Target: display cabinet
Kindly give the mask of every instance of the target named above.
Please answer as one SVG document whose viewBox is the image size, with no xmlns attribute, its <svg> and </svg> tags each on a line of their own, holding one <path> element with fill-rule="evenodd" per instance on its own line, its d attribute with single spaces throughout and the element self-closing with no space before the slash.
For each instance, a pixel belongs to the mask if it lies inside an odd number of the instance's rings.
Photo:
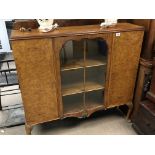
<svg viewBox="0 0 155 155">
<path fill-rule="evenodd" d="M 26 130 L 27 134 L 31 134 L 31 127 L 37 124 L 59 119 L 62 119 L 66 117 L 76 117 L 81 118 L 90 116 L 93 113 L 99 110 L 103 110 L 114 107 L 117 107 L 121 105 L 128 105 L 129 108 L 128 117 L 132 109 L 132 102 L 138 66 L 143 36 L 143 27 L 127 23 L 118 23 L 115 27 L 102 28 L 98 25 L 77 26 L 61 27 L 51 32 L 45 33 L 38 32 L 38 29 L 34 29 L 30 32 L 21 32 L 18 30 L 13 30 L 11 39 L 13 51 L 17 68 L 19 80 L 24 107 L 26 120 Z"/>
</svg>

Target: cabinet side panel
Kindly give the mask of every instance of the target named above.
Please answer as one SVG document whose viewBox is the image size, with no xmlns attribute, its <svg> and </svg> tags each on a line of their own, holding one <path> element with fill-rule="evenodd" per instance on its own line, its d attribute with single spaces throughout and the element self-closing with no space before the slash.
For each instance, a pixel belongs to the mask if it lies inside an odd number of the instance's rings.
<svg viewBox="0 0 155 155">
<path fill-rule="evenodd" d="M 137 72 L 139 62 L 141 47 L 143 36 L 143 32 L 141 31 L 135 31 L 131 32 L 125 32 L 119 33 L 121 34 L 117 36 L 114 32 L 113 37 L 112 57 L 111 63 L 109 81 L 109 98 L 107 107 L 111 107 L 124 104 L 132 101 L 134 91 L 135 83 Z"/>
<path fill-rule="evenodd" d="M 58 118 L 58 110 L 57 99 L 56 88 L 55 65 L 53 57 L 52 45 L 52 41 L 49 39 L 37 39 L 33 40 L 23 40 L 13 41 L 12 43 L 13 51 L 17 68 L 20 86 L 22 94 L 22 99 L 23 99 L 26 118 L 26 122 L 31 125 L 40 123 L 44 122 Z"/>
</svg>

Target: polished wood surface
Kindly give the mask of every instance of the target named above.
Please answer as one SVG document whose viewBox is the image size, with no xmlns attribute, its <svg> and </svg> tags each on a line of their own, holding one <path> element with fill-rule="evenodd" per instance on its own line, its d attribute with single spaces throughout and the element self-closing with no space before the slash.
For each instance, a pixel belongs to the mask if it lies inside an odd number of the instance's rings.
<svg viewBox="0 0 155 155">
<path fill-rule="evenodd" d="M 141 58 L 148 60 L 152 60 L 153 56 L 153 51 L 155 44 L 155 19 L 133 19 L 128 22 L 130 22 L 134 24 L 140 25 L 145 27 L 145 31 L 143 45 L 141 54 Z"/>
<path fill-rule="evenodd" d="M 128 105 L 130 109 L 128 114 L 130 114 L 132 106 L 133 91 L 135 86 L 135 82 L 139 60 L 143 35 L 143 27 L 125 23 L 119 23 L 116 27 L 106 28 L 101 28 L 97 25 L 81 26 L 63 27 L 48 33 L 40 33 L 37 29 L 30 32 L 21 32 L 17 30 L 13 30 L 11 38 L 13 51 L 19 77 L 19 83 L 20 83 L 26 118 L 26 130 L 29 135 L 32 125 L 67 117 L 87 117 L 96 111 L 126 104 Z M 80 63 L 73 66 L 68 65 L 61 68 L 60 57 L 60 52 L 65 43 L 70 40 L 79 41 L 83 39 L 97 39 L 97 38 L 105 41 L 108 48 L 108 57 L 107 61 L 98 59 L 92 59 L 94 60 L 87 59 L 84 55 L 84 70 L 93 66 L 107 66 L 106 71 L 105 84 L 94 83 L 84 80 L 84 89 L 81 89 L 82 85 L 77 83 L 76 89 L 72 88 L 66 90 L 61 84 L 61 72 L 65 72 L 71 69 L 83 68 Z M 69 94 L 72 94 L 80 91 L 75 98 L 70 98 Z M 90 95 L 94 90 L 98 91 L 103 90 L 103 92 L 96 93 L 96 95 Z M 96 100 L 96 96 L 100 95 L 100 93 L 103 95 L 101 99 Z M 87 52 L 86 44 L 84 44 L 84 53 Z M 85 101 L 84 106 L 81 100 L 84 96 Z M 80 93 L 84 90 L 85 92 L 81 98 Z M 70 106 L 67 105 L 71 102 Z M 86 76 L 84 72 L 84 77 Z"/>
<path fill-rule="evenodd" d="M 48 33 L 39 32 L 39 30 L 37 29 L 35 29 L 30 32 L 22 32 L 18 30 L 13 30 L 11 36 L 11 40 L 26 39 L 42 38 L 46 38 L 51 37 L 49 38 L 58 37 L 63 37 L 67 36 L 67 37 L 71 36 L 75 36 L 87 34 L 93 35 L 94 34 L 113 33 L 127 31 L 140 31 L 145 29 L 141 26 L 138 26 L 133 24 L 125 23 L 118 23 L 115 27 L 103 28 L 102 28 L 98 25 L 93 25 L 79 26 L 61 27 L 56 30 L 52 31 Z"/>
<path fill-rule="evenodd" d="M 118 38 L 115 33 L 114 35 L 113 33 L 113 45 L 112 52 L 113 50 L 111 61 L 110 73 L 109 80 L 108 99 L 108 103 L 107 103 L 109 107 L 125 103 L 131 102 L 133 97 L 134 87 L 136 79 L 137 69 L 138 71 L 138 65 L 143 37 L 143 33 L 137 31 L 135 32 L 122 32 Z"/>
<path fill-rule="evenodd" d="M 147 92 L 143 93 L 144 92 L 144 88 L 146 84 L 148 84 L 149 81 L 146 81 L 146 78 L 150 76 L 152 73 L 152 61 L 149 61 L 141 58 L 140 60 L 139 69 L 138 73 L 136 86 L 135 89 L 134 97 L 133 102 L 134 104 L 133 111 L 131 119 L 134 120 L 134 118 L 136 115 L 138 113 L 141 100 L 142 100 L 146 97 L 146 93 Z"/>
<path fill-rule="evenodd" d="M 154 135 L 155 133 L 155 104 L 149 101 L 150 100 L 146 100 L 142 102 L 140 102 L 140 107 L 136 117 L 135 118 L 133 125 L 133 126 L 135 129 L 139 134 L 148 135 Z"/>
<path fill-rule="evenodd" d="M 55 72 L 55 61 L 53 55 L 51 51 L 52 47 L 51 40 L 47 39 L 41 39 L 37 40 L 28 40 L 14 41 L 12 44 L 13 52 L 18 72 L 19 81 L 22 94 L 22 99 L 23 99 L 26 118 L 26 122 L 30 125 L 32 125 L 44 122 L 55 119 L 59 117 L 58 113 L 57 92 L 56 94 L 57 86 Z"/>
<path fill-rule="evenodd" d="M 136 104 L 136 110 L 134 110 L 134 113 L 132 118 L 133 126 L 140 134 L 146 134 L 150 135 L 151 134 L 155 134 L 155 103 L 154 92 L 153 92 L 155 84 L 154 82 L 155 76 L 155 61 L 152 62 L 153 66 L 153 74 L 150 89 L 147 93 L 145 100 L 144 100 L 140 102 L 140 98 Z M 146 68 L 146 65 L 145 66 Z"/>
</svg>

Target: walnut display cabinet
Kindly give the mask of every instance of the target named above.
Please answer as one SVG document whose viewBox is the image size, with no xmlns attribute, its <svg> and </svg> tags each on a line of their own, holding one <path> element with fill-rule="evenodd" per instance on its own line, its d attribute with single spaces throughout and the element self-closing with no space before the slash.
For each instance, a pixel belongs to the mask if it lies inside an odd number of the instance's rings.
<svg viewBox="0 0 155 155">
<path fill-rule="evenodd" d="M 132 102 L 140 54 L 143 37 L 143 27 L 127 23 L 119 23 L 114 27 L 102 28 L 98 25 L 77 26 L 63 27 L 48 33 L 42 33 L 37 30 L 39 29 L 34 29 L 30 32 L 21 32 L 13 29 L 11 38 L 13 51 L 18 73 L 19 80 L 25 112 L 26 122 L 26 133 L 30 135 L 32 126 L 37 124 L 59 119 L 62 119 L 66 117 L 76 117 L 80 118 L 89 116 L 93 113 L 99 110 L 103 110 L 109 108 L 116 107 L 127 104 L 129 108 L 128 117 L 132 109 Z"/>
</svg>

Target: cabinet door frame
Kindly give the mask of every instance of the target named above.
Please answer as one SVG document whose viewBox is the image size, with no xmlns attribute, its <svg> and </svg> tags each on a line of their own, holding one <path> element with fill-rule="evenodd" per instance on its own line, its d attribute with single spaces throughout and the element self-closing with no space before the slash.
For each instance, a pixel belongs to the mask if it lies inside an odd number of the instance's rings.
<svg viewBox="0 0 155 155">
<path fill-rule="evenodd" d="M 109 75 L 111 60 L 111 53 L 112 37 L 112 33 L 106 33 L 102 34 L 92 34 L 86 35 L 74 36 L 64 37 L 54 38 L 53 41 L 53 46 L 55 55 L 56 63 L 56 72 L 58 83 L 58 91 L 57 89 L 58 97 L 58 103 L 60 103 L 59 106 L 60 117 L 63 118 L 63 105 L 62 101 L 61 86 L 60 66 L 60 52 L 63 45 L 68 41 L 73 40 L 78 41 L 84 39 L 91 39 L 100 38 L 106 41 L 108 48 L 108 52 L 107 67 L 106 78 L 105 82 L 104 97 L 104 101 L 103 108 L 106 108 L 107 103 L 107 99 L 108 93 L 107 95 L 108 89 L 107 91 L 109 84 Z M 80 113 L 76 113 L 72 115 L 69 116 L 81 117 L 84 114 L 79 112 Z M 94 112 L 100 109 L 95 109 L 97 110 L 88 111 L 88 116 L 92 114 Z"/>
</svg>

